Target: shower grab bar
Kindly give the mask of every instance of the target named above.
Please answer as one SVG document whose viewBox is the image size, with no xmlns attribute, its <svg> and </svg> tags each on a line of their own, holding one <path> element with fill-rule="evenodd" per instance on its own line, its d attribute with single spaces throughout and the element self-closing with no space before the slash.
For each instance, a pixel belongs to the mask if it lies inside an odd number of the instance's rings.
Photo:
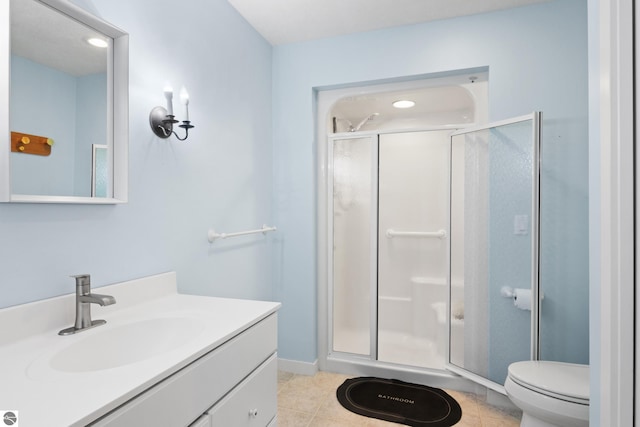
<svg viewBox="0 0 640 427">
<path fill-rule="evenodd" d="M 211 229 L 208 232 L 208 241 L 211 243 L 219 239 L 223 239 L 240 236 L 261 233 L 266 235 L 267 232 L 278 230 L 275 226 L 271 227 L 263 224 L 262 228 L 258 229 L 239 232 L 229 233 L 217 233 L 215 230 Z"/>
<path fill-rule="evenodd" d="M 386 234 L 387 238 L 402 237 L 422 237 L 437 238 L 444 239 L 448 233 L 443 229 L 433 232 L 406 231 L 398 231 L 391 229 L 387 229 Z"/>
</svg>

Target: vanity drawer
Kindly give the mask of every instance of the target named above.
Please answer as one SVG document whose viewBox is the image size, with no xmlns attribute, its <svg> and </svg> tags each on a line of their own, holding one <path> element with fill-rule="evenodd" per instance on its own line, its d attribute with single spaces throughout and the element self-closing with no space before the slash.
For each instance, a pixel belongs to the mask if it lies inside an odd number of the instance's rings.
<svg viewBox="0 0 640 427">
<path fill-rule="evenodd" d="M 273 314 L 210 352 L 194 362 L 145 391 L 141 394 L 90 425 L 94 426 L 127 427 L 140 425 L 176 427 L 189 425 L 210 408 L 267 359 L 275 353 L 277 345 L 277 316 Z"/>
<path fill-rule="evenodd" d="M 277 361 L 275 353 L 221 401 L 208 412 L 211 420 L 211 427 L 267 427 L 276 415 L 277 407 Z"/>
</svg>

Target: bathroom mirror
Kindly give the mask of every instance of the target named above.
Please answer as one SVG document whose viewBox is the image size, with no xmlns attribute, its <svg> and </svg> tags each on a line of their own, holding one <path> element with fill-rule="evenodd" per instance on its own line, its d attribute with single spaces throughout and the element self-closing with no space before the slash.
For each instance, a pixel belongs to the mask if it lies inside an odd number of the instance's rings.
<svg viewBox="0 0 640 427">
<path fill-rule="evenodd" d="M 9 0 L 0 5 L 0 202 L 116 204 L 127 202 L 128 114 L 128 34 L 64 0 Z M 96 189 L 96 177 L 101 179 Z"/>
</svg>

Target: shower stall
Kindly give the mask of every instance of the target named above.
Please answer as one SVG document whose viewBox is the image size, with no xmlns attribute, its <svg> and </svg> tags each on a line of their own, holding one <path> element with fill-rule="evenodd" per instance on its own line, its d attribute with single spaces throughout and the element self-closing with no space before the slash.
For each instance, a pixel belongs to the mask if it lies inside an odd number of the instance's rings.
<svg viewBox="0 0 640 427">
<path fill-rule="evenodd" d="M 433 110 L 426 123 L 404 118 L 391 121 L 386 114 L 361 114 L 368 120 L 345 120 L 341 130 L 340 109 L 334 107 L 323 139 L 326 157 L 322 161 L 320 227 L 326 240 L 319 262 L 320 368 L 353 374 L 382 375 L 439 386 L 470 387 L 456 373 L 501 392 L 508 363 L 537 357 L 537 284 L 537 191 L 539 118 L 536 114 L 486 126 L 477 126 L 487 118 L 479 86 L 441 84 L 426 88 L 438 94 L 433 99 L 453 99 L 461 88 L 468 91 L 472 106 L 471 110 L 448 103 L 451 112 Z M 525 293 L 532 302 L 529 307 L 514 307 L 513 293 Z M 346 97 L 348 103 L 367 97 Z M 377 94 L 370 96 L 378 102 L 385 97 Z"/>
<path fill-rule="evenodd" d="M 376 360 L 403 365 L 439 369 L 445 368 L 447 326 L 446 315 L 447 252 L 449 156 L 449 130 L 394 133 L 346 138 L 332 138 L 330 156 L 334 171 L 332 179 L 333 265 L 333 351 L 362 355 L 375 355 Z M 376 331 L 374 338 L 370 331 Z"/>
</svg>

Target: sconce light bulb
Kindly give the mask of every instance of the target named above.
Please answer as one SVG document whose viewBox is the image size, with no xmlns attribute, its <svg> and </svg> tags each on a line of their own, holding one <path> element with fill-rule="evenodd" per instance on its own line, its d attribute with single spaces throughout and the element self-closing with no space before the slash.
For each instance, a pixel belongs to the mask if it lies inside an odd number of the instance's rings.
<svg viewBox="0 0 640 427">
<path fill-rule="evenodd" d="M 167 115 L 169 115 L 173 116 L 173 107 L 172 105 L 173 91 L 172 87 L 170 85 L 166 85 L 164 89 L 164 94 L 166 98 L 167 102 Z"/>
<path fill-rule="evenodd" d="M 180 93 L 180 97 L 181 101 L 184 105 L 188 105 L 189 103 L 189 95 L 185 87 L 182 87 Z"/>
<path fill-rule="evenodd" d="M 184 111 L 185 116 L 184 120 L 188 122 L 190 120 L 189 117 L 189 106 L 188 108 L 189 102 L 189 95 L 185 87 L 182 87 L 180 92 L 180 96 L 182 104 L 185 106 Z"/>
</svg>

